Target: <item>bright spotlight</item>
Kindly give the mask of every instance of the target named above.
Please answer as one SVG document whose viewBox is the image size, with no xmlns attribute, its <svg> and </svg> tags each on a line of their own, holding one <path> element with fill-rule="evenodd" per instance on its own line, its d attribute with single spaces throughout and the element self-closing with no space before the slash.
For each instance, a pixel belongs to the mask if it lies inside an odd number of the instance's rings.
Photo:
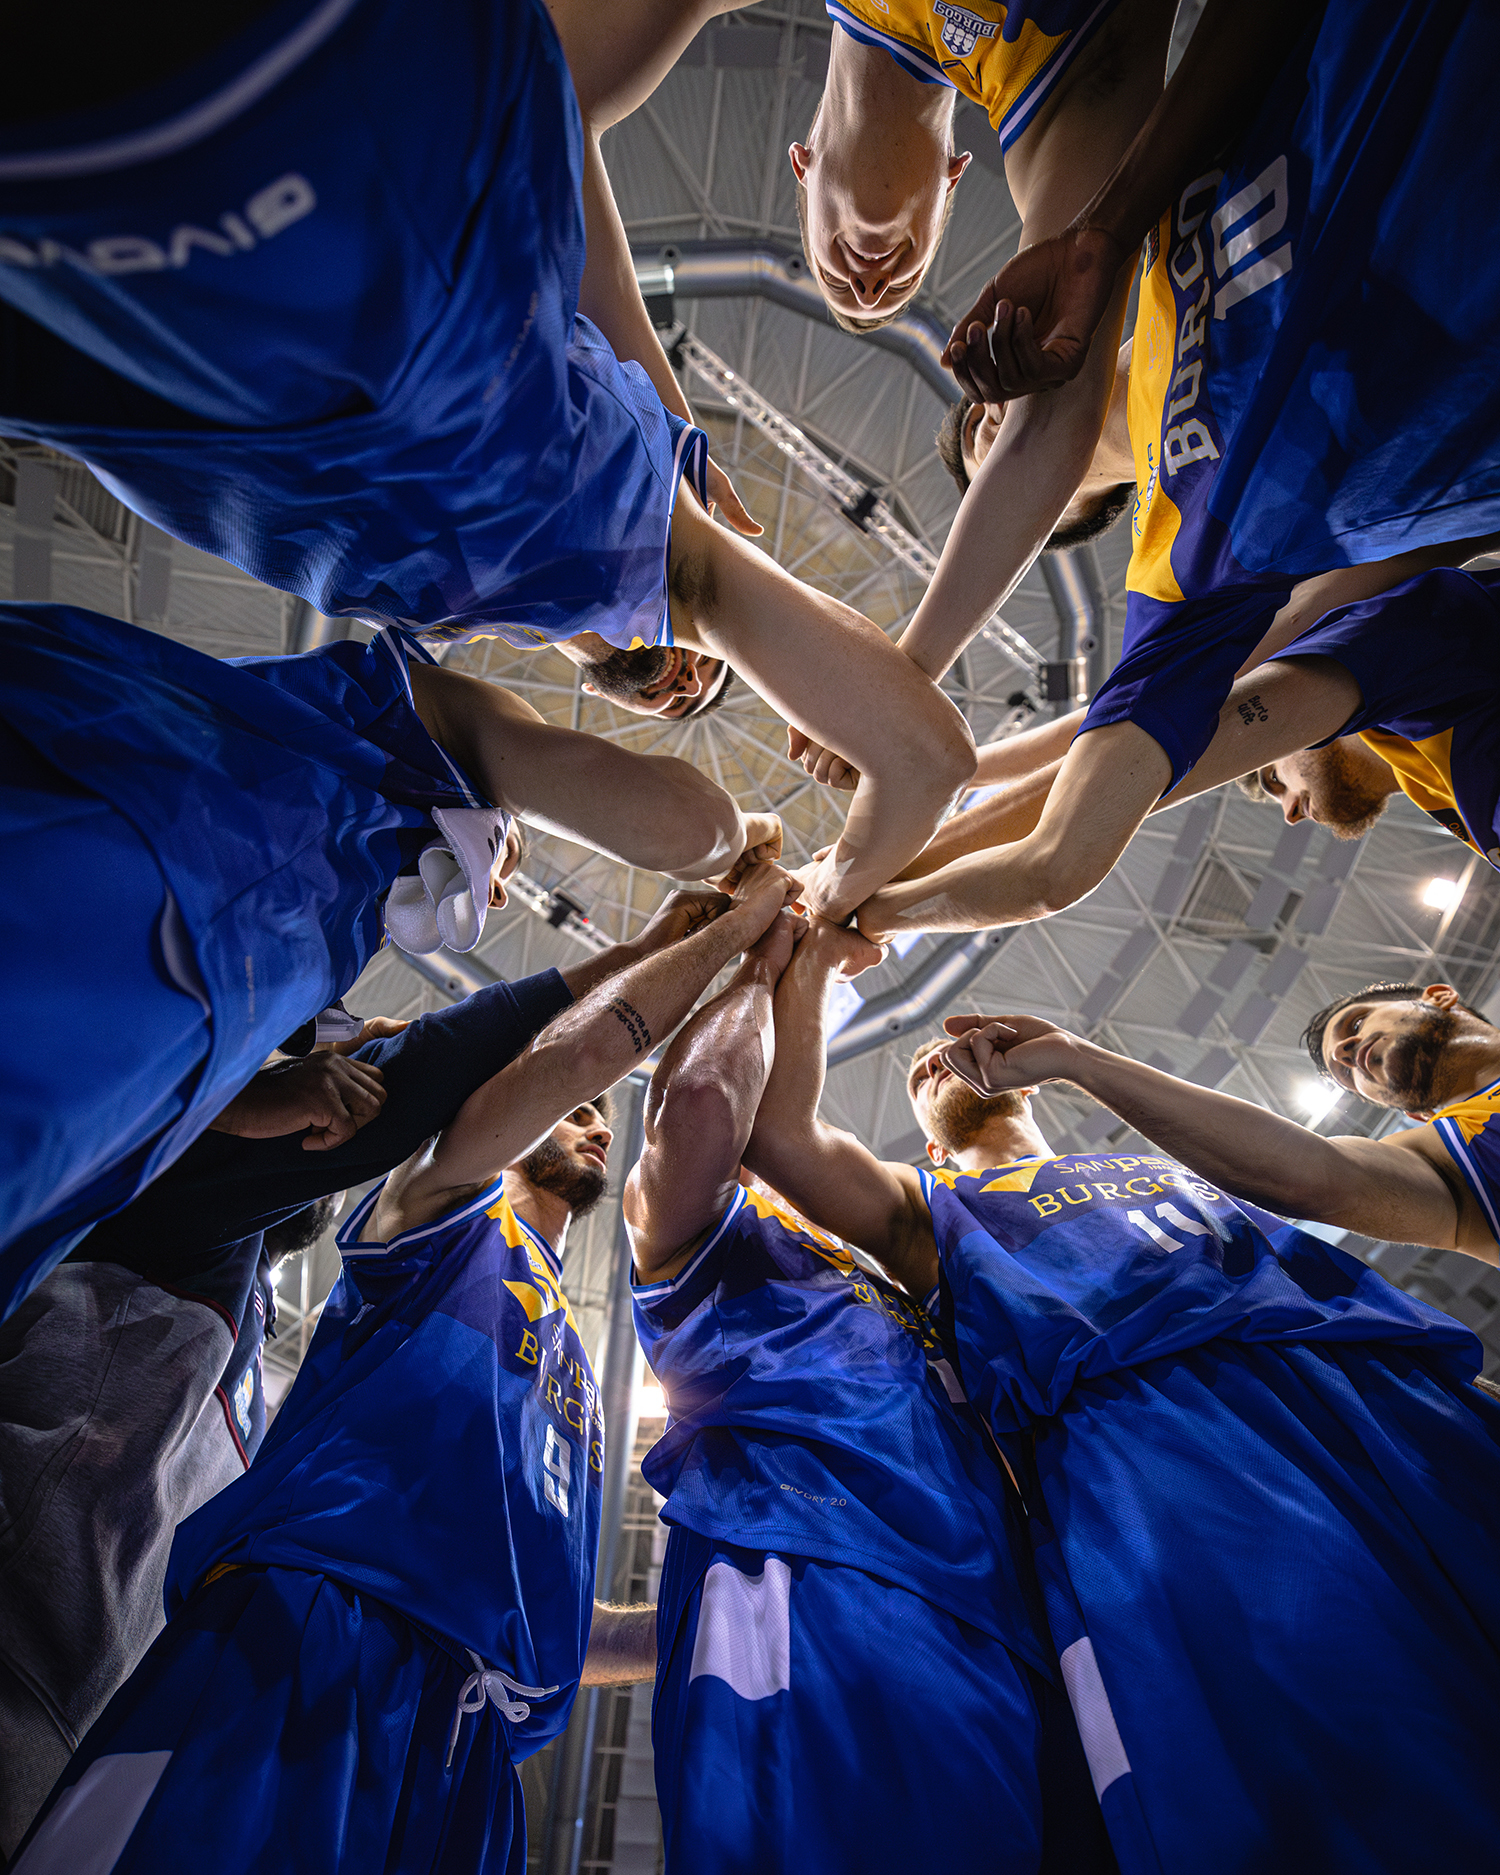
<svg viewBox="0 0 1500 1875">
<path fill-rule="evenodd" d="M 1296 1099 L 1306 1115 L 1306 1125 L 1315 1129 L 1338 1103 L 1342 1096 L 1340 1089 L 1320 1080 L 1310 1080 L 1302 1083 L 1297 1092 Z"/>
<path fill-rule="evenodd" d="M 1446 911 L 1457 905 L 1463 895 L 1463 886 L 1461 881 L 1449 878 L 1436 877 L 1428 881 L 1423 893 L 1423 904 L 1428 907 Z"/>
<path fill-rule="evenodd" d="M 663 1389 L 659 1386 L 647 1383 L 640 1388 L 638 1399 L 638 1414 L 641 1419 L 665 1418 L 667 1414 L 667 1404 Z"/>
</svg>

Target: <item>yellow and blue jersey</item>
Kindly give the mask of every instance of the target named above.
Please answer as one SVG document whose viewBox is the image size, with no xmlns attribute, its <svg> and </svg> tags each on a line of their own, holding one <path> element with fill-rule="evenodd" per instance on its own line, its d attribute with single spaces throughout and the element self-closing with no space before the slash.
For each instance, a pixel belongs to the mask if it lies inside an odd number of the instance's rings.
<svg viewBox="0 0 1500 1875">
<path fill-rule="evenodd" d="M 1500 1080 L 1443 1107 L 1434 1119 L 1435 1130 L 1479 1204 L 1491 1233 L 1500 1244 Z"/>
<path fill-rule="evenodd" d="M 305 1362 L 250 1471 L 179 1528 L 168 1574 L 168 1607 L 179 1606 L 215 1564 L 270 1565 L 316 1572 L 382 1600 L 454 1647 L 470 1649 L 528 1686 L 557 1686 L 511 1734 L 516 1758 L 537 1750 L 565 1725 L 590 1633 L 605 1437 L 598 1389 L 561 1282 L 561 1263 L 545 1239 L 516 1213 L 498 1181 L 456 1212 L 383 1243 L 363 1236 L 383 1184 L 366 1195 L 338 1235 L 345 1268 L 323 1311 Z"/>
<path fill-rule="evenodd" d="M 1208 745 L 1233 676 L 1299 578 L 1494 529 L 1500 510 L 1500 297 L 1468 278 L 1475 264 L 1437 204 L 1451 199 L 1451 176 L 1500 161 L 1479 71 L 1500 58 L 1500 17 L 1480 6 L 1429 0 L 1333 0 L 1293 47 L 1255 122 L 1219 168 L 1195 180 L 1164 213 L 1147 241 L 1126 404 L 1137 484 L 1123 656 L 1092 704 L 1086 726 L 1133 720 L 1165 749 L 1175 784 Z"/>
<path fill-rule="evenodd" d="M 677 1277 L 634 1287 L 636 1332 L 670 1405 L 667 1431 L 643 1462 L 644 1475 L 667 1500 L 663 1519 L 709 1538 L 860 1569 L 909 1590 L 990 1634 L 1046 1671 L 1048 1657 L 1027 1613 L 1017 1555 L 1024 1543 L 1013 1520 L 1000 1468 L 925 1312 L 840 1245 L 743 1187 L 707 1239 Z"/>
<path fill-rule="evenodd" d="M 1479 1363 L 1478 1343 L 1453 1319 L 1398 1291 L 1363 1263 L 1273 1215 L 1241 1204 L 1178 1163 L 1150 1153 L 1037 1158 L 977 1173 L 923 1172 L 967 1390 L 999 1434 L 1012 1433 L 1061 1410 L 1074 1385 L 1217 1339 L 1281 1343 L 1376 1341 L 1401 1344 L 1472 1372 Z"/>
<path fill-rule="evenodd" d="M 984 110 L 1005 149 L 1021 136 L 1119 0 L 1108 0 L 982 0 L 827 0 L 827 12 L 835 24 L 861 43 L 888 51 L 900 68 L 920 82 L 951 87 Z"/>
<path fill-rule="evenodd" d="M 1452 1754 L 1496 1702 L 1499 1415 L 1470 1385 L 1483 1351 L 1471 1333 L 1337 1249 L 1226 1194 L 1164 1155 L 1108 1152 L 1063 1155 L 925 1180 L 964 1379 L 1024 1478 L 1050 1628 L 1121 1869 L 1192 1872 L 1222 1868 L 1424 1869 L 1432 1865 L 1432 1816 L 1456 1815 L 1439 1862 L 1459 1866 L 1494 1826 L 1471 1805 L 1477 1761 L 1455 1776 Z M 1425 1800 L 1372 1813 L 1372 1790 L 1422 1790 Z M 1429 1715 L 1428 1749 L 1413 1749 L 1412 1709 Z"/>
<path fill-rule="evenodd" d="M 1338 662 L 1353 675 L 1361 688 L 1361 705 L 1337 734 L 1357 734 L 1390 764 L 1404 793 L 1433 819 L 1500 869 L 1500 573 L 1437 569 L 1357 604 L 1336 609 L 1279 653 L 1279 657 L 1322 656 Z"/>
</svg>

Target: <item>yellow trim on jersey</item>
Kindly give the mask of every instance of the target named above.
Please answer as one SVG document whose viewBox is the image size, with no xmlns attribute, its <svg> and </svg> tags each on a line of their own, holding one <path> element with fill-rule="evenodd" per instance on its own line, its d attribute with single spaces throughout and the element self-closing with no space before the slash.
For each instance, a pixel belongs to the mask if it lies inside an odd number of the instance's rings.
<svg viewBox="0 0 1500 1875">
<path fill-rule="evenodd" d="M 1028 19 L 1012 41 L 1002 36 L 1008 9 L 994 0 L 964 0 L 952 6 L 952 14 L 967 13 L 991 31 L 973 31 L 973 49 L 958 57 L 943 36 L 946 28 L 954 38 L 963 23 L 939 15 L 929 0 L 838 0 L 838 10 L 829 9 L 836 22 L 841 12 L 878 39 L 908 49 L 932 74 L 984 109 L 996 133 L 1004 136 L 1007 119 L 1071 34 L 1047 35 Z"/>
<path fill-rule="evenodd" d="M 1484 852 L 1468 828 L 1457 803 L 1451 775 L 1451 747 L 1453 732 L 1451 727 L 1437 735 L 1414 742 L 1377 728 L 1360 732 L 1360 738 L 1392 767 L 1402 791 L 1422 810 L 1438 819 L 1475 851 Z"/>
<path fill-rule="evenodd" d="M 549 1264 L 536 1247 L 527 1228 L 517 1217 L 508 1199 L 503 1195 L 496 1203 L 486 1209 L 485 1215 L 500 1225 L 504 1241 L 510 1247 L 524 1250 L 535 1282 L 505 1280 L 504 1285 L 522 1305 L 529 1322 L 533 1323 L 550 1314 L 561 1312 L 567 1325 L 579 1333 L 570 1304 Z"/>
<path fill-rule="evenodd" d="M 1040 1170 L 1053 1162 L 1051 1158 L 1042 1156 L 1003 1168 L 991 1168 L 1000 1174 L 980 1187 L 981 1192 L 1004 1191 L 1028 1192 Z M 945 1168 L 937 1168 L 929 1176 L 953 1190 L 960 1178 L 986 1179 L 989 1171 L 965 1172 L 951 1172 Z"/>
<path fill-rule="evenodd" d="M 771 1201 L 754 1187 L 745 1187 L 744 1203 L 761 1219 L 776 1222 L 791 1233 L 810 1239 L 815 1252 L 846 1275 L 852 1274 L 857 1267 L 851 1254 L 834 1239 L 798 1214 Z"/>
<path fill-rule="evenodd" d="M 1448 1120 L 1456 1126 L 1466 1141 L 1473 1140 L 1500 1111 L 1500 1082 L 1478 1092 L 1462 1097 L 1437 1111 L 1433 1120 Z"/>
<path fill-rule="evenodd" d="M 1156 254 L 1142 281 L 1130 364 L 1127 397 L 1127 425 L 1136 472 L 1137 498 L 1132 524 L 1133 548 L 1127 572 L 1126 589 L 1166 603 L 1181 603 L 1183 595 L 1171 563 L 1171 552 L 1181 525 L 1181 512 L 1161 488 L 1159 453 L 1163 414 L 1176 361 L 1176 304 L 1168 269 L 1173 210 L 1169 209 L 1162 216 L 1155 234 Z"/>
</svg>

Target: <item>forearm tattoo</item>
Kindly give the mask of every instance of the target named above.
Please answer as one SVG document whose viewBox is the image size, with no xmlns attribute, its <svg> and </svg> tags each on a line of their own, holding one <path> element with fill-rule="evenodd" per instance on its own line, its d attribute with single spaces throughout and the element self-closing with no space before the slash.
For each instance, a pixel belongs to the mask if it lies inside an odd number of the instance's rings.
<svg viewBox="0 0 1500 1875">
<path fill-rule="evenodd" d="M 652 1036 L 646 1023 L 637 1010 L 627 1000 L 615 996 L 606 1006 L 608 1011 L 625 1025 L 630 1034 L 635 1052 L 639 1056 L 652 1046 Z"/>
<path fill-rule="evenodd" d="M 1237 707 L 1239 715 L 1247 727 L 1258 721 L 1263 723 L 1269 721 L 1269 712 L 1258 694 L 1254 694 L 1239 703 Z"/>
</svg>

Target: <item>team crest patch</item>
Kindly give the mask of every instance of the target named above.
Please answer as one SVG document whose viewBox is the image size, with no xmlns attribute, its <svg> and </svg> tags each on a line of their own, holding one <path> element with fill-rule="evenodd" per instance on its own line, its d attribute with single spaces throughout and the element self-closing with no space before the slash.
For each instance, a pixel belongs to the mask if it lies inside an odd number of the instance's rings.
<svg viewBox="0 0 1500 1875">
<path fill-rule="evenodd" d="M 941 36 L 944 46 L 957 57 L 962 58 L 972 53 L 980 39 L 994 37 L 998 30 L 998 26 L 950 0 L 936 0 L 932 11 L 944 21 Z"/>
<path fill-rule="evenodd" d="M 233 1399 L 233 1408 L 242 1436 L 248 1438 L 252 1429 L 251 1406 L 254 1395 L 254 1371 L 248 1368 L 235 1388 Z"/>
</svg>

